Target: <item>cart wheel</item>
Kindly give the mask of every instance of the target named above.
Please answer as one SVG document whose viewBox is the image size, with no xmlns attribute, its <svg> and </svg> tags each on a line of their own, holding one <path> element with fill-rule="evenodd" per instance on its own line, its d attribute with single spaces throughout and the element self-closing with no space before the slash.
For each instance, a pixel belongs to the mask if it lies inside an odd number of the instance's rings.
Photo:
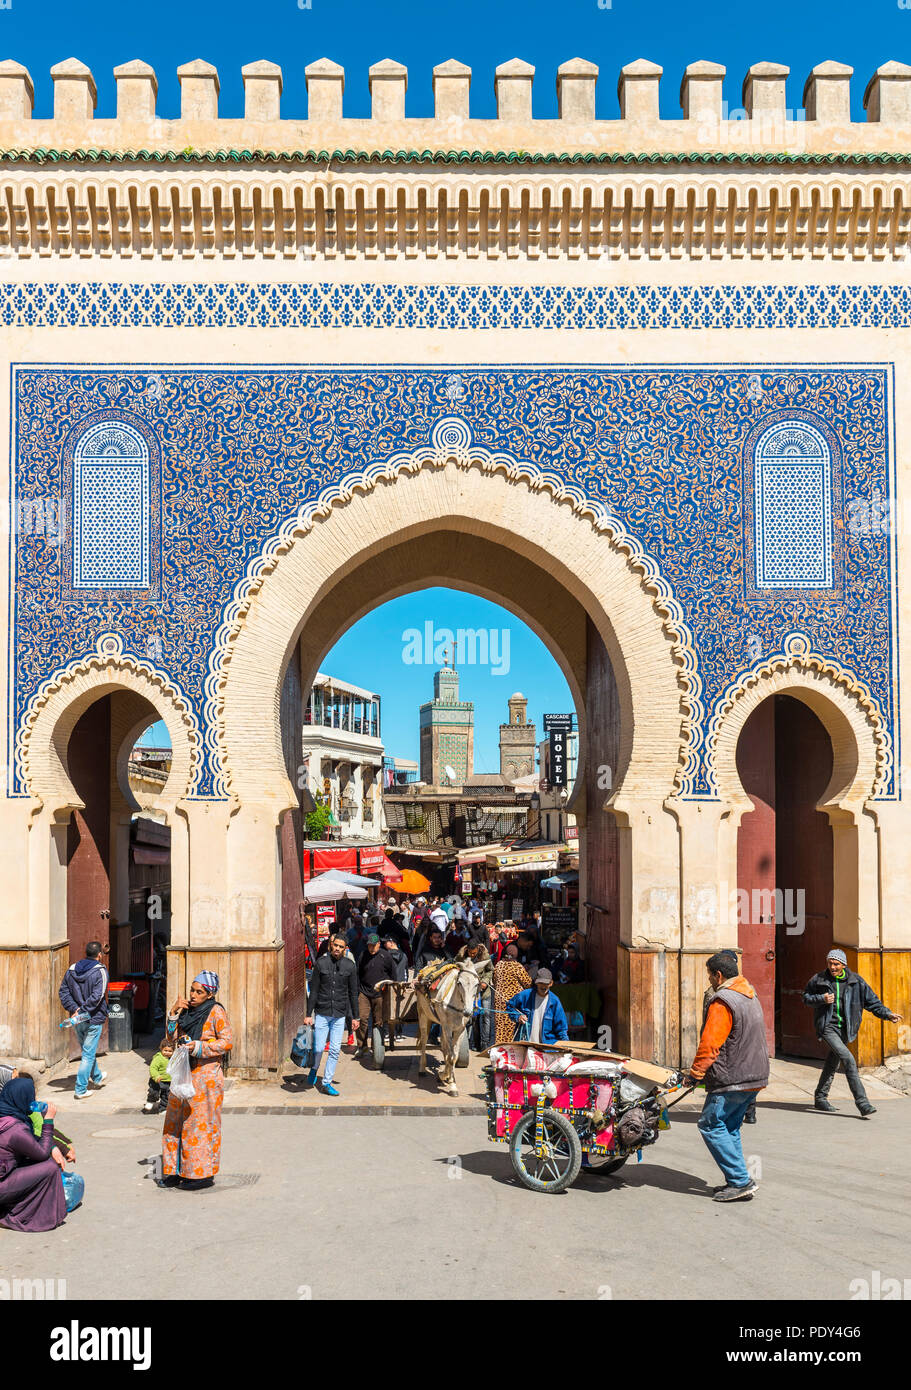
<svg viewBox="0 0 911 1390">
<path fill-rule="evenodd" d="M 374 1027 L 372 1037 L 372 1049 L 374 1062 L 377 1068 L 382 1069 L 385 1061 L 385 1048 L 382 1029 L 378 1027 Z"/>
<path fill-rule="evenodd" d="M 617 1172 L 628 1160 L 629 1155 L 617 1158 L 606 1157 L 602 1158 L 595 1156 L 589 1155 L 589 1171 L 600 1177 L 610 1176 Z"/>
<path fill-rule="evenodd" d="M 464 1068 L 468 1067 L 470 1058 L 468 1033 L 467 1028 L 462 1034 L 459 1042 L 455 1064 L 458 1068 Z"/>
<path fill-rule="evenodd" d="M 548 1151 L 544 1159 L 537 1158 L 534 1151 L 535 1129 L 535 1113 L 531 1110 L 521 1118 L 513 1131 L 510 1143 L 510 1155 L 514 1171 L 521 1182 L 532 1191 L 551 1194 L 563 1192 L 576 1178 L 580 1170 L 582 1153 L 580 1140 L 571 1123 L 559 1112 L 549 1108 L 543 1115 L 544 1138 Z"/>
</svg>

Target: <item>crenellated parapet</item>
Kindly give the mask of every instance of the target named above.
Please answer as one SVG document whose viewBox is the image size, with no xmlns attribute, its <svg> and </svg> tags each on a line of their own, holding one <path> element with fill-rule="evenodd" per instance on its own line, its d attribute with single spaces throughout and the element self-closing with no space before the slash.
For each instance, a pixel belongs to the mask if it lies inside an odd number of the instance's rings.
<svg viewBox="0 0 911 1390">
<path fill-rule="evenodd" d="M 280 65 L 263 60 L 242 67 L 246 106 L 242 119 L 219 117 L 219 76 L 216 67 L 200 58 L 177 67 L 182 105 L 179 120 L 163 121 L 156 116 L 157 78 L 151 66 L 137 59 L 113 69 L 117 90 L 115 113 L 97 113 L 97 88 L 90 68 L 72 57 L 50 69 L 54 86 L 53 121 L 33 121 L 34 81 L 27 68 L 11 59 L 0 63 L 0 123 L 5 143 L 14 128 L 28 122 L 31 135 L 47 147 L 70 148 L 89 122 L 117 149 L 119 137 L 144 125 L 164 149 L 190 125 L 220 148 L 258 148 L 235 139 L 248 126 L 268 126 L 278 149 L 297 146 L 300 130 L 341 124 L 361 134 L 363 148 L 369 148 L 374 128 L 401 127 L 401 149 L 445 146 L 442 127 L 465 124 L 469 135 L 485 133 L 483 140 L 466 142 L 473 148 L 496 151 L 508 148 L 498 133 L 526 127 L 528 148 L 611 149 L 657 153 L 696 147 L 726 149 L 738 142 L 732 127 L 751 126 L 742 139 L 770 150 L 793 146 L 794 126 L 807 125 L 806 149 L 821 152 L 835 143 L 840 150 L 898 149 L 911 133 L 911 66 L 893 61 L 882 64 L 868 79 L 863 101 L 867 121 L 850 121 L 851 66 L 831 61 L 818 64 L 806 78 L 800 108 L 787 106 L 786 84 L 791 69 L 774 62 L 756 62 L 743 77 L 741 107 L 728 109 L 721 98 L 725 66 L 700 60 L 687 66 L 680 85 L 680 118 L 659 118 L 660 66 L 642 58 L 624 66 L 617 79 L 620 120 L 595 120 L 599 66 L 578 57 L 564 63 L 556 71 L 557 121 L 533 116 L 535 68 L 517 57 L 496 67 L 493 80 L 497 111 L 496 120 L 476 120 L 470 110 L 472 70 L 454 58 L 433 68 L 434 112 L 407 112 L 408 68 L 388 57 L 370 67 L 371 118 L 347 120 L 344 111 L 345 71 L 326 57 L 306 66 L 307 112 L 281 111 L 283 76 Z M 832 128 L 844 129 L 846 139 L 832 142 Z M 826 132 L 821 146 L 814 137 Z"/>
<path fill-rule="evenodd" d="M 820 63 L 806 78 L 799 109 L 787 106 L 788 67 L 772 62 L 756 62 L 743 77 L 740 108 L 731 110 L 723 99 L 724 65 L 701 60 L 686 67 L 679 89 L 680 117 L 666 120 L 658 110 L 663 68 L 642 58 L 623 67 L 617 79 L 618 118 L 595 119 L 599 66 L 579 57 L 559 65 L 555 75 L 558 115 L 551 119 L 536 118 L 535 68 L 516 58 L 493 73 L 497 118 L 482 121 L 471 115 L 472 70 L 454 58 L 433 69 L 433 114 L 410 112 L 407 68 L 389 58 L 370 67 L 371 117 L 363 120 L 345 116 L 345 69 L 325 57 L 306 66 L 307 115 L 282 110 L 282 67 L 264 59 L 244 66 L 244 117 L 219 116 L 220 74 L 201 58 L 178 67 L 182 111 L 175 121 L 157 117 L 157 73 L 140 59 L 116 67 L 116 111 L 99 115 L 94 74 L 73 57 L 53 67 L 53 118 L 34 119 L 35 87 L 30 71 L 15 61 L 0 62 L 0 257 L 403 259 L 799 259 L 906 260 L 911 253 L 911 66 L 891 61 L 880 66 L 865 86 L 865 121 L 850 121 L 852 67 L 833 61 Z"/>
</svg>

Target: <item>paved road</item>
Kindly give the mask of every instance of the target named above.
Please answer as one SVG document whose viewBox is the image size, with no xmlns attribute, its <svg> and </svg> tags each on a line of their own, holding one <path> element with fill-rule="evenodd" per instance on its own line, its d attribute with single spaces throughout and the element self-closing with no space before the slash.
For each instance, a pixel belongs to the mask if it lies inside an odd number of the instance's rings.
<svg viewBox="0 0 911 1390">
<path fill-rule="evenodd" d="M 180 1285 L 206 1296 L 259 1299 L 414 1297 L 623 1299 L 678 1298 L 849 1299 L 856 1279 L 911 1278 L 911 1192 L 906 1159 L 911 1139 L 911 1104 L 901 1100 L 881 1105 L 878 1115 L 864 1123 L 841 1096 L 842 1114 L 829 1117 L 792 1105 L 764 1104 L 759 1125 L 746 1131 L 748 1152 L 761 1162 L 762 1190 L 753 1201 L 721 1207 L 708 1200 L 709 1188 L 720 1180 L 694 1127 L 698 1112 L 688 1109 L 643 1160 L 613 1180 L 582 1178 L 562 1197 L 536 1196 L 513 1183 L 506 1148 L 487 1143 L 485 1121 L 475 1117 L 235 1115 L 225 1119 L 222 1174 L 217 1189 L 196 1194 L 156 1189 L 139 1161 L 157 1150 L 158 1122 L 85 1110 L 66 1117 L 87 1185 L 85 1204 L 56 1233 L 28 1237 L 0 1231 L 2 1277 L 65 1279 L 68 1298 L 164 1299 Z M 842 1205 L 833 1219 L 832 1198 Z"/>
</svg>

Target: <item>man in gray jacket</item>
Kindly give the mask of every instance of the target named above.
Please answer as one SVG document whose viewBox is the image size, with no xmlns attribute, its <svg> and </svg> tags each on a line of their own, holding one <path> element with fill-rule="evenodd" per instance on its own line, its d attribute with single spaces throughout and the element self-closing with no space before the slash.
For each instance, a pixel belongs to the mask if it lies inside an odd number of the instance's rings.
<svg viewBox="0 0 911 1390">
<path fill-rule="evenodd" d="M 754 989 L 738 971 L 738 965 L 728 952 L 719 952 L 708 959 L 706 966 L 709 982 L 714 990 L 689 1078 L 694 1083 L 705 1082 L 707 1097 L 698 1125 L 702 1137 L 725 1177 L 725 1184 L 714 1192 L 714 1200 L 722 1202 L 751 1198 L 757 1189 L 745 1166 L 740 1131 L 750 1099 L 768 1084 L 769 1060 L 762 1009 Z"/>
</svg>

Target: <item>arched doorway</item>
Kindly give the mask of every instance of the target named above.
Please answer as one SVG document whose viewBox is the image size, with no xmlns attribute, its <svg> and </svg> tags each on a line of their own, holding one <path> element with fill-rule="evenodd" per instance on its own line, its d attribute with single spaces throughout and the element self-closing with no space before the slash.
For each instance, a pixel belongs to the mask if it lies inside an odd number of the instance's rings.
<svg viewBox="0 0 911 1390">
<path fill-rule="evenodd" d="M 755 809 L 743 815 L 738 832 L 738 943 L 742 951 L 743 972 L 755 986 L 763 1003 L 769 1049 L 792 1056 L 822 1057 L 826 1053 L 815 1037 L 812 1011 L 802 1001 L 805 984 L 821 966 L 833 941 L 834 844 L 829 815 L 817 808 L 831 782 L 834 749 L 823 723 L 806 703 L 785 693 L 767 697 L 748 718 L 737 743 L 737 771 Z"/>
<path fill-rule="evenodd" d="M 508 608 L 540 636 L 566 676 L 579 714 L 581 763 L 573 809 L 580 824 L 581 898 L 591 910 L 592 951 L 598 955 L 617 1043 L 658 1059 L 677 1047 L 666 1035 L 664 1015 L 665 957 L 675 975 L 681 946 L 679 841 L 675 819 L 667 805 L 686 760 L 687 668 L 671 618 L 673 603 L 645 556 L 633 559 L 631 538 L 619 545 L 588 507 L 555 499 L 524 476 L 445 456 L 421 459 L 394 477 L 371 478 L 286 532 L 264 552 L 263 563 L 222 636 L 216 717 L 224 780 L 232 802 L 225 856 L 227 938 L 250 950 L 259 942 L 272 1000 L 281 988 L 281 964 L 272 960 L 280 939 L 283 865 L 281 818 L 299 804 L 282 737 L 282 692 L 293 652 L 299 652 L 294 680 L 308 691 L 325 654 L 353 621 L 389 598 L 434 584 L 468 589 Z"/>
<path fill-rule="evenodd" d="M 168 858 L 174 870 L 175 911 L 184 922 L 188 913 L 188 845 L 185 822 L 176 812 L 192 782 L 199 755 L 199 734 L 194 718 L 179 693 L 143 663 L 123 654 L 119 639 L 109 635 L 100 641 L 97 656 L 65 669 L 28 709 L 17 750 L 33 806 L 29 827 L 27 911 L 31 936 L 46 961 L 40 970 L 47 1003 L 30 1027 L 24 1019 L 20 1053 L 55 1061 L 64 1055 L 68 1035 L 58 1029 L 57 987 L 69 963 L 83 956 L 86 942 L 95 938 L 109 946 L 108 963 L 114 975 L 129 973 L 132 965 L 131 890 L 133 818 L 149 810 L 169 832 Z M 130 786 L 130 754 L 142 732 L 163 719 L 171 752 L 167 776 L 137 796 Z"/>
</svg>

